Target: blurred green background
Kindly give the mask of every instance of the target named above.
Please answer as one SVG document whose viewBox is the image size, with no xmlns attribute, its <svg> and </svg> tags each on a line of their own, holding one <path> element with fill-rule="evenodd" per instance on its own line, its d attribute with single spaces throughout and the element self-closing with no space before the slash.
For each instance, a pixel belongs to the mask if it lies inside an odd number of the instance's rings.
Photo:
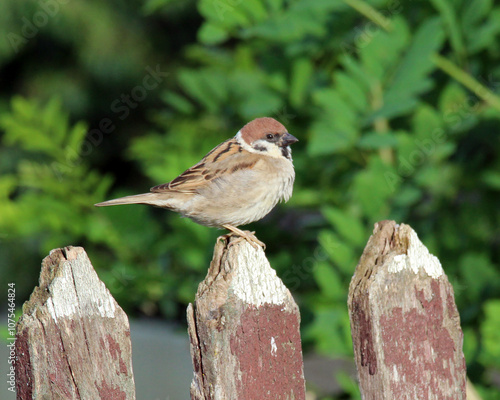
<svg viewBox="0 0 500 400">
<path fill-rule="evenodd" d="M 500 398 L 500 23 L 500 5 L 490 0 L 434 0 L 428 1 L 368 0 L 182 0 L 42 0 L 0 1 L 0 282 L 16 282 L 18 303 L 25 301 L 37 283 L 40 261 L 53 248 L 69 245 L 83 245 L 101 277 L 128 315 L 146 315 L 184 322 L 184 312 L 206 272 L 218 232 L 167 212 L 142 205 L 97 209 L 92 204 L 111 198 L 148 191 L 151 186 L 169 181 L 197 161 L 218 143 L 234 135 L 247 120 L 266 115 L 278 119 L 301 141 L 293 147 L 297 176 L 293 198 L 250 227 L 267 245 L 268 258 L 301 307 L 304 351 L 352 359 L 352 349 L 346 302 L 349 280 L 376 221 L 390 219 L 410 224 L 433 254 L 439 257 L 454 288 L 465 335 L 464 346 L 469 376 L 484 400 Z M 359 398 L 356 386 L 346 375 L 337 377 L 344 390 L 340 397 L 318 392 L 319 398 Z"/>
</svg>

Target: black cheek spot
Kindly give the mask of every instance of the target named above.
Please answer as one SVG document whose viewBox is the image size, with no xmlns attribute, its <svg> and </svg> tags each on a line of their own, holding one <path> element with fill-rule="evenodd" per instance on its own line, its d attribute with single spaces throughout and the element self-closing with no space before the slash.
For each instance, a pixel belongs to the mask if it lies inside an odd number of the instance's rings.
<svg viewBox="0 0 500 400">
<path fill-rule="evenodd" d="M 258 151 L 264 151 L 262 152 L 266 151 L 266 147 L 258 145 L 254 145 L 253 148 Z"/>
</svg>

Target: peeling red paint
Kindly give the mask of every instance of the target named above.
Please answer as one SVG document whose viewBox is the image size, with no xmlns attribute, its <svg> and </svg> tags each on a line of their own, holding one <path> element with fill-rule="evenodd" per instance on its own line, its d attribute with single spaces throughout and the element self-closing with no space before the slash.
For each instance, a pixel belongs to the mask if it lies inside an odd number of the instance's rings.
<svg viewBox="0 0 500 400">
<path fill-rule="evenodd" d="M 120 347 L 118 344 L 110 334 L 106 334 L 106 339 L 109 345 L 109 350 L 110 354 L 114 360 L 117 360 L 120 355 L 121 351 Z"/>
<path fill-rule="evenodd" d="M 128 369 L 121 356 L 121 349 L 119 345 L 110 334 L 106 335 L 106 339 L 109 345 L 109 351 L 111 356 L 114 360 L 118 360 L 119 364 L 119 372 L 117 369 L 117 376 L 119 373 L 124 374 L 128 374 Z"/>
<path fill-rule="evenodd" d="M 119 365 L 120 369 L 119 368 L 119 373 L 122 374 L 128 375 L 128 369 L 125 363 L 121 357 L 120 357 L 119 361 Z M 117 374 L 118 376 L 118 371 Z"/>
<path fill-rule="evenodd" d="M 301 346 L 299 327 L 300 323 L 298 315 L 287 311 L 283 311 L 281 306 L 267 304 L 258 308 L 249 306 L 241 315 L 240 326 L 230 340 L 231 351 L 239 361 L 241 375 L 238 381 L 238 393 L 234 398 L 245 399 L 288 399 L 292 398 L 301 399 L 305 398 L 305 389 L 303 373 Z"/>
<path fill-rule="evenodd" d="M 369 315 L 365 314 L 364 308 L 360 306 L 357 302 L 353 302 L 353 317 L 356 321 L 355 325 L 359 327 L 360 336 L 359 341 L 361 364 L 364 367 L 368 367 L 369 373 L 371 375 L 375 375 L 377 371 L 377 355 L 374 346 L 374 339 L 372 329 L 372 322 Z"/>
<path fill-rule="evenodd" d="M 29 337 L 27 331 L 23 331 L 21 334 L 17 334 L 15 345 L 16 355 L 14 366 L 15 366 L 17 398 L 24 399 L 31 399 L 33 391 L 32 385 L 33 383 L 33 373 L 31 363 L 31 358 L 29 352 Z"/>
<path fill-rule="evenodd" d="M 395 368 L 398 373 L 398 378 L 393 377 L 391 384 L 392 395 L 396 398 L 407 398 L 409 384 L 417 391 L 413 394 L 419 399 L 424 400 L 430 399 L 428 388 L 430 384 L 435 394 L 437 388 L 443 387 L 443 394 L 438 398 L 445 400 L 457 399 L 455 395 L 445 396 L 451 392 L 445 389 L 455 386 L 455 379 L 449 366 L 454 365 L 455 355 L 455 344 L 449 332 L 443 323 L 446 317 L 439 283 L 433 279 L 431 283 L 431 293 L 430 300 L 427 300 L 423 290 L 414 289 L 416 297 L 422 305 L 422 309 L 412 309 L 404 313 L 402 308 L 393 308 L 390 315 L 383 315 L 380 320 L 385 366 L 391 369 Z"/>
<path fill-rule="evenodd" d="M 97 387 L 99 393 L 100 399 L 113 400 L 126 400 L 126 393 L 122 391 L 118 388 L 115 388 L 108 385 L 106 381 L 105 381 L 101 383 L 103 384 Z"/>
</svg>

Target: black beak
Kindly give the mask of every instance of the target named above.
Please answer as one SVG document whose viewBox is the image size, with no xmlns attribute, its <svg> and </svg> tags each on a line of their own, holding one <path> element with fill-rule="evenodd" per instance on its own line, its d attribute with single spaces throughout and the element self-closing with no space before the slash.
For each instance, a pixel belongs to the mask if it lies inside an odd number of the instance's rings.
<svg viewBox="0 0 500 400">
<path fill-rule="evenodd" d="M 289 133 L 288 132 L 282 137 L 281 142 L 281 146 L 285 147 L 286 146 L 290 145 L 296 142 L 298 142 L 298 139 Z"/>
</svg>

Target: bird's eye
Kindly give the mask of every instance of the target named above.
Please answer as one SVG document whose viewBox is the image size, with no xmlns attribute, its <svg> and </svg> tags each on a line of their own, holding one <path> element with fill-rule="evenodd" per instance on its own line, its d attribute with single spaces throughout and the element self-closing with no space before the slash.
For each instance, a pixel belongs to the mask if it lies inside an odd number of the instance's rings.
<svg viewBox="0 0 500 400">
<path fill-rule="evenodd" d="M 266 137 L 269 141 L 270 140 L 274 139 L 274 135 L 271 133 L 270 133 L 266 135 Z"/>
</svg>

